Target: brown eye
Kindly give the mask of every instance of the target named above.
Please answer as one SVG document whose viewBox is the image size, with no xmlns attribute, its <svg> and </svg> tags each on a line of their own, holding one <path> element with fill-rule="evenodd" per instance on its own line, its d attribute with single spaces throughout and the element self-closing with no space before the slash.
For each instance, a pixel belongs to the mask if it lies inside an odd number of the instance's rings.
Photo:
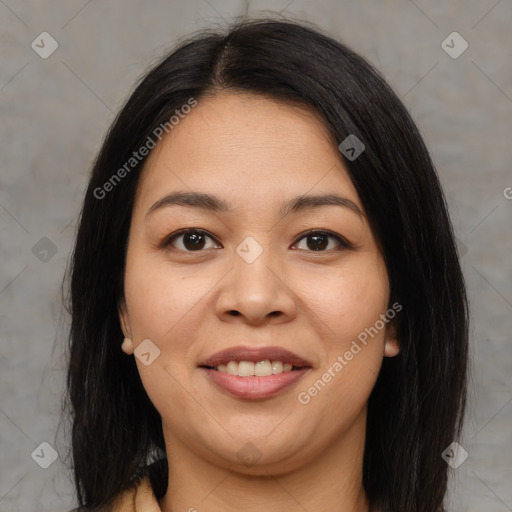
<svg viewBox="0 0 512 512">
<path fill-rule="evenodd" d="M 203 231 L 196 229 L 186 229 L 173 234 L 164 241 L 164 247 L 168 247 L 170 246 L 175 249 L 187 252 L 195 252 L 210 248 L 211 247 L 206 247 L 207 243 L 207 239 L 213 240 L 213 238 Z"/>
<path fill-rule="evenodd" d="M 339 235 L 326 231 L 310 231 L 304 235 L 298 240 L 306 240 L 306 247 L 300 247 L 298 248 L 317 252 L 325 252 L 326 250 L 345 248 L 350 248 L 353 246 L 349 242 Z M 329 239 L 335 240 L 336 243 L 334 247 L 329 247 Z"/>
</svg>

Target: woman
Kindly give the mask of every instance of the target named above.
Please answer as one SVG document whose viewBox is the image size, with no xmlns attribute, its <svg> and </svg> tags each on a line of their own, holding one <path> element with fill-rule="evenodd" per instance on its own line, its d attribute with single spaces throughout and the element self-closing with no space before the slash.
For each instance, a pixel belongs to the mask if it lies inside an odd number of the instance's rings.
<svg viewBox="0 0 512 512">
<path fill-rule="evenodd" d="M 449 469 L 441 454 L 460 434 L 465 403 L 468 329 L 465 289 L 443 192 L 421 136 L 398 97 L 367 62 L 343 45 L 303 24 L 274 20 L 240 22 L 225 33 L 207 32 L 188 40 L 147 73 L 113 123 L 94 166 L 84 201 L 71 267 L 71 324 L 68 386 L 75 482 L 81 510 L 225 511 L 230 510 L 442 511 Z"/>
</svg>

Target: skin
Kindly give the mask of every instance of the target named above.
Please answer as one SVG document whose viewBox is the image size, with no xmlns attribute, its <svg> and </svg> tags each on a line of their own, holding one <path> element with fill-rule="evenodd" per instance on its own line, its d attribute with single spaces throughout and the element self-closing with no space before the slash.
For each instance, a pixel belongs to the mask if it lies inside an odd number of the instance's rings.
<svg viewBox="0 0 512 512">
<path fill-rule="evenodd" d="M 316 114 L 260 96 L 244 93 L 222 92 L 205 98 L 157 145 L 146 161 L 137 192 L 130 229 L 125 276 L 125 295 L 119 309 L 123 333 L 134 342 L 122 345 L 128 355 L 145 339 L 149 339 L 160 349 L 160 355 L 147 367 L 136 357 L 140 377 L 147 393 L 161 415 L 170 470 L 168 493 L 159 502 L 162 512 L 195 510 L 213 512 L 277 510 L 286 512 L 310 510 L 365 511 L 369 506 L 362 484 L 362 465 L 365 435 L 367 403 L 384 357 L 393 357 L 399 352 L 393 321 L 386 324 L 306 406 L 298 402 L 298 394 L 309 389 L 350 347 L 364 329 L 372 326 L 389 307 L 389 283 L 386 267 L 355 190 L 347 174 L 337 146 Z M 218 351 L 236 345 L 285 347 L 311 362 L 313 368 L 292 387 L 271 398 L 253 401 L 236 398 L 218 389 L 197 365 Z M 152 206 L 164 196 L 178 190 L 212 193 L 232 204 L 229 212 L 212 212 L 189 206 L 166 206 L 145 217 Z M 363 212 L 362 216 L 347 207 L 328 205 L 283 216 L 278 212 L 283 202 L 302 194 L 335 193 L 352 201 Z M 209 233 L 199 251 L 179 235 L 164 248 L 160 242 L 181 228 L 201 228 Z M 350 241 L 355 248 L 345 248 L 331 236 L 322 238 L 325 246 L 317 251 L 304 230 L 326 229 Z M 264 249 L 252 264 L 241 258 L 235 248 L 249 235 Z M 250 441 L 261 458 L 253 465 L 245 465 L 236 454 Z"/>
</svg>

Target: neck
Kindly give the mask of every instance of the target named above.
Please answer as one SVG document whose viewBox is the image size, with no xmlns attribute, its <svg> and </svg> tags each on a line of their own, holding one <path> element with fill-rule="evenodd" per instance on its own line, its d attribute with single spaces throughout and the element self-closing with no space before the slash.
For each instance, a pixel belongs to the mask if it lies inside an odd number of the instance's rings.
<svg viewBox="0 0 512 512">
<path fill-rule="evenodd" d="M 166 447 L 169 463 L 169 480 L 167 493 L 159 502 L 162 512 L 186 511 L 191 512 L 260 512 L 264 507 L 282 512 L 299 512 L 318 510 L 330 510 L 334 512 L 366 512 L 370 510 L 362 481 L 362 467 L 366 416 L 366 410 L 349 430 L 329 443 L 324 451 L 298 467 L 285 471 L 275 465 L 258 466 L 258 474 L 250 474 L 233 465 L 222 467 L 198 456 L 182 444 L 166 435 Z"/>
</svg>

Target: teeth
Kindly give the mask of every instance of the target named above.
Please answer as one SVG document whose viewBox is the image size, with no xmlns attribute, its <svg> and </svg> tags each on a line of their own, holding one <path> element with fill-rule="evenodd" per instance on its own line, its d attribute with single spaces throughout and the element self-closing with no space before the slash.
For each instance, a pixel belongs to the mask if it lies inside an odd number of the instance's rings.
<svg viewBox="0 0 512 512">
<path fill-rule="evenodd" d="M 255 363 L 247 361 L 230 361 L 225 365 L 221 364 L 216 367 L 218 371 L 227 373 L 231 375 L 246 377 L 251 376 L 259 376 L 263 377 L 292 371 L 293 365 L 290 363 L 284 363 L 281 361 L 276 361 L 264 360 Z"/>
<path fill-rule="evenodd" d="M 254 376 L 255 374 L 255 363 L 252 362 L 242 361 L 238 364 L 238 375 L 244 377 L 250 376 Z"/>
<path fill-rule="evenodd" d="M 267 376 L 272 375 L 272 366 L 270 361 L 266 360 L 265 361 L 261 361 L 254 364 L 254 375 L 257 376 Z M 239 367 L 240 369 L 241 365 L 241 363 Z"/>
<path fill-rule="evenodd" d="M 228 362 L 226 370 L 227 373 L 233 375 L 238 375 L 238 363 L 234 361 L 229 361 L 231 362 Z"/>
<path fill-rule="evenodd" d="M 283 372 L 283 363 L 280 361 L 272 361 L 272 372 L 273 374 L 277 374 Z"/>
</svg>

